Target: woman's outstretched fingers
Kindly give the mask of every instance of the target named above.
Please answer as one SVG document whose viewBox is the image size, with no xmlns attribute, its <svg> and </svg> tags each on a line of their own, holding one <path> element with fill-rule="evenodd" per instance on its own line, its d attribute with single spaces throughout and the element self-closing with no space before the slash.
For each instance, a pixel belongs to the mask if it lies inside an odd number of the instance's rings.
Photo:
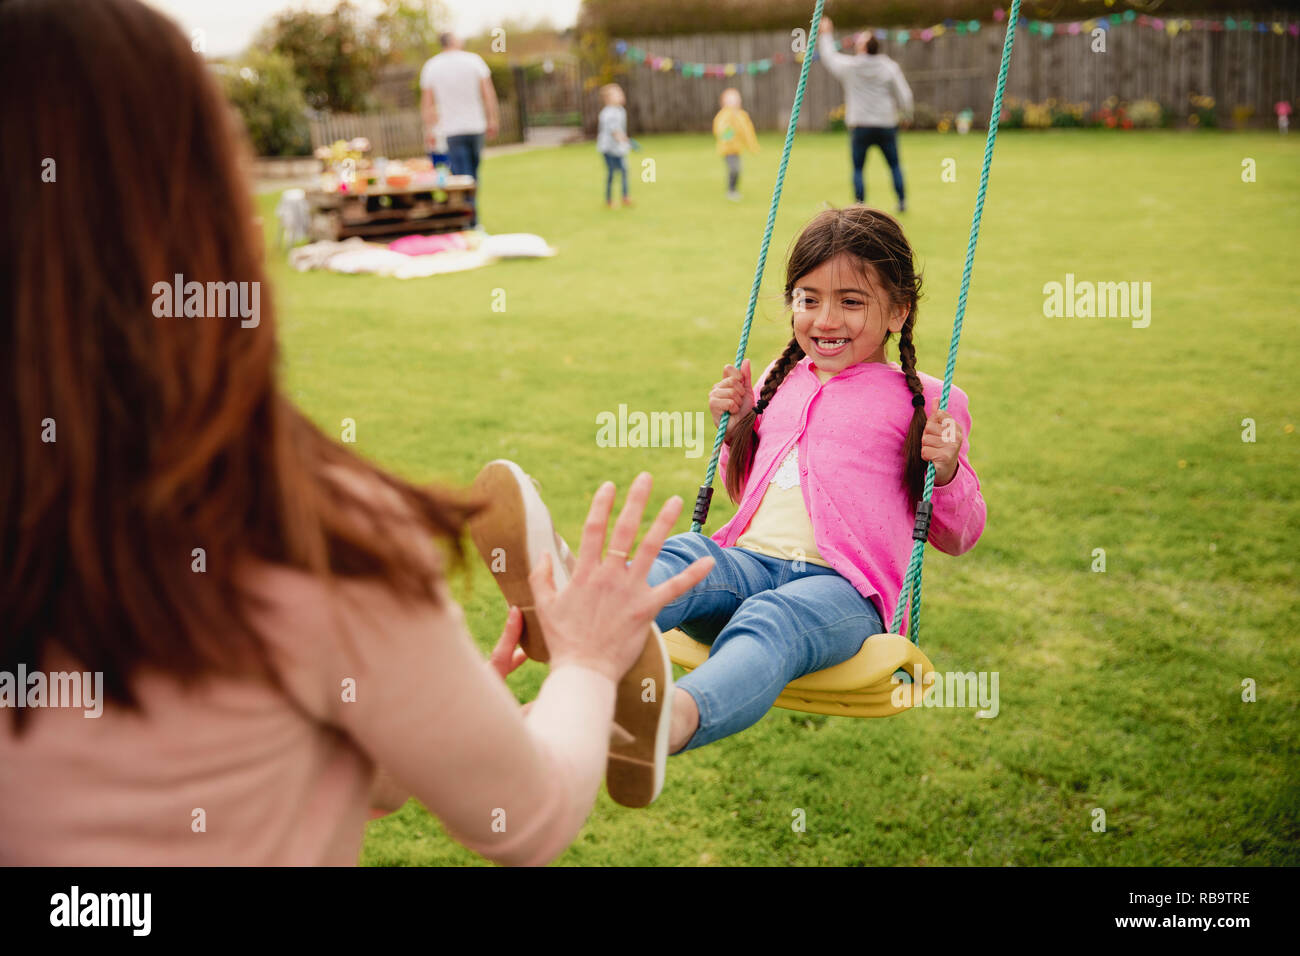
<svg viewBox="0 0 1300 956">
<path fill-rule="evenodd" d="M 605 482 L 598 488 L 593 497 L 587 518 L 584 523 L 574 576 L 584 576 L 600 562 L 604 547 L 608 524 L 616 493 L 616 488 L 612 482 Z"/>
<path fill-rule="evenodd" d="M 620 564 L 626 563 L 640 527 L 642 517 L 652 489 L 653 481 L 648 472 L 641 472 L 630 486 L 623 508 L 620 513 L 609 541 L 607 556 L 612 558 Z"/>
<path fill-rule="evenodd" d="M 708 556 L 697 560 L 679 573 L 650 589 L 650 599 L 657 615 L 658 610 L 685 594 L 706 578 L 715 565 L 714 557 Z"/>
<path fill-rule="evenodd" d="M 680 496 L 672 496 L 664 504 L 638 547 L 630 569 L 640 577 L 646 577 L 683 508 L 683 502 Z"/>
</svg>

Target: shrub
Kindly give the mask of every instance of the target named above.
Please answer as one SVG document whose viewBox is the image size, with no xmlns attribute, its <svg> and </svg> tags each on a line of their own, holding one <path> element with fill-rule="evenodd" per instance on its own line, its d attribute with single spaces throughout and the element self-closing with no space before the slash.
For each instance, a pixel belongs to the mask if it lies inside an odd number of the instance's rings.
<svg viewBox="0 0 1300 956">
<path fill-rule="evenodd" d="M 320 13 L 304 9 L 283 11 L 263 27 L 256 44 L 260 48 L 283 55 L 292 65 L 308 103 L 312 108 L 348 112 L 362 112 L 369 106 L 368 93 L 374 83 L 383 56 L 367 41 L 365 20 L 356 6 L 344 0 L 332 11 Z"/>
<path fill-rule="evenodd" d="M 449 21 L 449 16 L 438 0 L 385 0 L 377 15 L 372 15 L 373 3 L 364 8 L 351 0 L 339 0 L 332 10 L 286 9 L 264 24 L 255 41 L 257 47 L 284 55 L 291 63 L 310 107 L 343 112 L 363 112 L 372 105 L 371 92 L 384 65 L 401 62 L 421 63 L 432 51 L 439 24 Z"/>
<path fill-rule="evenodd" d="M 1051 124 L 1051 112 L 1047 104 L 1026 103 L 1024 107 L 1024 125 L 1028 128 L 1048 128 Z"/>
<path fill-rule="evenodd" d="M 1215 100 L 1211 97 L 1193 93 L 1188 95 L 1191 106 L 1191 111 L 1188 117 L 1189 125 L 1202 128 L 1217 128 L 1217 115 L 1215 111 Z"/>
<path fill-rule="evenodd" d="M 515 76 L 508 59 L 503 55 L 490 55 L 483 58 L 489 68 L 491 81 L 499 99 L 508 100 L 514 100 L 517 94 Z M 540 71 L 541 67 L 539 63 L 536 70 Z"/>
<path fill-rule="evenodd" d="M 306 102 L 292 65 L 287 58 L 275 53 L 252 48 L 237 62 L 224 66 L 222 84 L 229 100 L 242 117 L 254 150 L 263 156 L 305 155 L 309 153 L 310 137 L 306 115 Z"/>
<path fill-rule="evenodd" d="M 1048 103 L 1051 118 L 1050 123 L 1051 127 L 1066 128 L 1076 128 L 1088 125 L 1086 117 L 1090 106 L 1086 103 L 1060 103 L 1051 98 Z"/>
<path fill-rule="evenodd" d="M 1091 119 L 1091 125 L 1095 127 L 1114 129 L 1131 129 L 1135 125 L 1128 115 L 1125 105 L 1120 104 L 1111 106 L 1104 106 L 1093 112 Z"/>
<path fill-rule="evenodd" d="M 578 60 L 584 65 L 586 76 L 583 87 L 585 93 L 591 93 L 607 83 L 619 82 L 623 80 L 630 68 L 614 52 L 613 42 L 608 34 L 600 30 L 593 30 L 581 33 L 578 43 Z"/>
<path fill-rule="evenodd" d="M 1166 124 L 1166 111 L 1158 102 L 1151 100 L 1138 100 L 1128 105 L 1127 113 L 1135 128 L 1156 128 Z"/>
<path fill-rule="evenodd" d="M 1053 98 L 1042 103 L 1024 102 L 1010 98 L 1006 100 L 1000 123 L 1005 128 L 1072 128 L 1085 127 L 1115 129 L 1154 128 L 1171 126 L 1174 119 L 1174 111 L 1154 100 L 1139 100 L 1129 104 L 1111 95 L 1097 109 L 1091 109 L 1088 103 L 1059 102 Z M 1213 125 L 1213 99 L 1202 98 L 1201 109 L 1207 109 L 1211 115 L 1206 125 Z M 1191 124 L 1196 125 L 1198 121 L 1193 119 Z"/>
<path fill-rule="evenodd" d="M 1097 128 L 1120 129 L 1133 129 L 1133 123 L 1127 112 L 1126 104 L 1122 103 L 1115 95 L 1106 99 L 1098 109 L 1094 110 L 1089 118 L 1089 125 Z"/>
<path fill-rule="evenodd" d="M 927 103 L 915 103 L 913 111 L 912 127 L 916 129 L 934 129 L 938 127 L 939 117 L 934 107 Z"/>
<path fill-rule="evenodd" d="M 1004 109 L 999 121 L 1000 126 L 1007 128 L 1023 128 L 1025 124 L 1025 113 L 1024 104 L 1015 98 L 1009 97 L 1004 100 Z"/>
</svg>

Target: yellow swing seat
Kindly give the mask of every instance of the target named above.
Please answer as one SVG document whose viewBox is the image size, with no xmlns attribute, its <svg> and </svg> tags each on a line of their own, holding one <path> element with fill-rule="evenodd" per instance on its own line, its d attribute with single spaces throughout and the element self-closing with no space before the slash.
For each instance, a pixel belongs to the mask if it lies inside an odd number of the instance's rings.
<svg viewBox="0 0 1300 956">
<path fill-rule="evenodd" d="M 797 679 L 789 684 L 773 705 L 790 710 L 834 716 L 874 718 L 893 716 L 911 708 L 914 700 L 912 688 L 893 679 L 900 670 L 915 684 L 920 684 L 922 673 L 932 671 L 931 662 L 919 648 L 904 636 L 883 633 L 870 636 L 855 655 L 847 661 Z M 674 629 L 663 634 L 672 661 L 689 671 L 703 664 L 710 654 L 710 647 L 693 639 L 680 630 Z"/>
</svg>

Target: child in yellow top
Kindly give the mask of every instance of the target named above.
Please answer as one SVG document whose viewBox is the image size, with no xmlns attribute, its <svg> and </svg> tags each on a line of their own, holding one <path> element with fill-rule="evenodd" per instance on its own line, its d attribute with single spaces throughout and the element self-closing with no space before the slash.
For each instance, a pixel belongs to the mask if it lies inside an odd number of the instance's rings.
<svg viewBox="0 0 1300 956">
<path fill-rule="evenodd" d="M 728 187 L 727 198 L 737 202 L 741 197 L 737 189 L 741 169 L 740 153 L 747 149 L 752 152 L 757 152 L 759 148 L 752 122 L 748 114 L 741 106 L 741 95 L 737 89 L 729 88 L 721 94 L 720 102 L 721 108 L 713 120 L 713 132 L 717 141 L 717 153 L 724 158 L 728 172 Z"/>
</svg>

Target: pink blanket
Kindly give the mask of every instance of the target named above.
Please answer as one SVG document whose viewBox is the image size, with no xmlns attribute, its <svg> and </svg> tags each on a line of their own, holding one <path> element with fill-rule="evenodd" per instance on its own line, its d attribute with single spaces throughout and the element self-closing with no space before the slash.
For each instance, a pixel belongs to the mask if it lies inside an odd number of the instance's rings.
<svg viewBox="0 0 1300 956">
<path fill-rule="evenodd" d="M 400 238 L 387 245 L 390 251 L 412 256 L 427 255 L 453 250 L 463 250 L 469 248 L 469 243 L 465 232 L 428 235 L 411 235 Z"/>
</svg>

